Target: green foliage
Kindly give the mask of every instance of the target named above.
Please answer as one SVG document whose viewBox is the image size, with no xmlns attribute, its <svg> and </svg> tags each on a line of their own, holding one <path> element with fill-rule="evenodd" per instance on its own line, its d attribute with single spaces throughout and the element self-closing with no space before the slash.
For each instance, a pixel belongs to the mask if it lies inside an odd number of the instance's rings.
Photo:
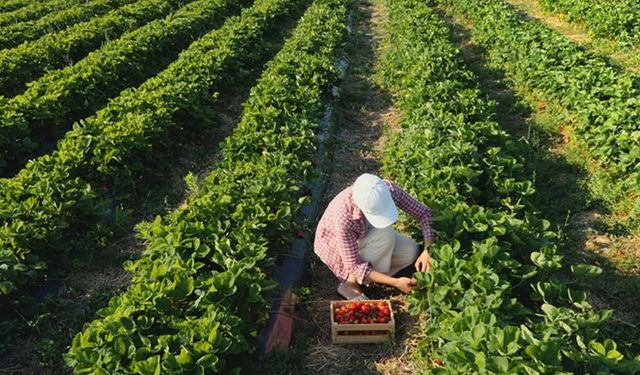
<svg viewBox="0 0 640 375">
<path fill-rule="evenodd" d="M 599 176 L 607 191 L 610 206 L 622 204 L 632 223 L 640 218 L 640 131 L 637 121 L 640 117 L 639 92 L 633 75 L 619 71 L 600 58 L 586 51 L 577 44 L 564 36 L 535 21 L 523 20 L 513 8 L 502 0 L 441 0 L 437 2 L 453 9 L 473 22 L 472 34 L 477 43 L 488 51 L 488 65 L 504 72 L 509 80 L 519 87 L 540 95 L 543 99 L 554 103 L 576 115 L 574 132 L 586 152 L 593 159 L 592 166 L 597 167 Z"/>
<path fill-rule="evenodd" d="M 32 2 L 19 9 L 0 14 L 0 26 L 4 26 L 30 20 L 36 19 L 46 14 L 58 11 L 81 4 L 84 0 L 53 0 L 49 1 Z"/>
<path fill-rule="evenodd" d="M 268 294 L 275 284 L 268 276 L 278 250 L 292 241 L 296 225 L 294 218 L 301 205 L 302 185 L 308 179 L 315 153 L 315 132 L 334 84 L 339 75 L 333 61 L 343 44 L 346 28 L 347 2 L 343 0 L 317 0 L 307 11 L 283 48 L 270 63 L 245 104 L 242 118 L 235 131 L 222 145 L 222 159 L 210 175 L 203 179 L 185 207 L 140 228 L 147 245 L 143 257 L 126 268 L 134 274 L 132 284 L 125 293 L 111 300 L 108 307 L 98 313 L 99 317 L 75 337 L 66 359 L 77 374 L 88 373 L 238 373 L 246 364 L 246 353 L 253 351 L 257 332 L 266 317 L 269 305 Z M 279 8 L 295 6 L 291 1 L 261 0 L 237 21 L 247 25 L 255 14 L 270 13 Z M 265 18 L 257 21 L 256 26 L 265 22 Z"/>
<path fill-rule="evenodd" d="M 419 0 L 387 1 L 390 12 L 389 51 L 382 63 L 382 74 L 385 85 L 397 93 L 396 104 L 404 113 L 401 132 L 392 137 L 386 147 L 383 161 L 385 173 L 435 209 L 434 225 L 440 240 L 430 247 L 434 263 L 429 273 L 416 273 L 419 288 L 408 297 L 410 313 L 430 315 L 423 325 L 424 336 L 416 354 L 429 360 L 434 366 L 428 370 L 437 374 L 486 373 L 524 373 L 528 374 L 640 372 L 640 362 L 618 353 L 614 341 L 599 338 L 599 328 L 610 315 L 610 311 L 597 312 L 587 303 L 585 291 L 571 288 L 554 276 L 564 265 L 557 244 L 558 234 L 549 230 L 550 223 L 536 216 L 529 198 L 534 192 L 516 145 L 492 118 L 496 116 L 494 104 L 483 98 L 475 85 L 475 77 L 465 67 L 460 53 L 449 40 L 449 30 L 428 6 Z M 576 276 L 587 277 L 598 272 L 598 268 L 576 264 L 572 269 Z"/>
<path fill-rule="evenodd" d="M 238 17 L 231 17 L 220 29 L 210 32 L 195 42 L 186 50 L 165 70 L 136 89 L 125 90 L 104 108 L 75 126 L 59 143 L 54 152 L 31 161 L 13 178 L 0 180 L 0 282 L 3 287 L 3 295 L 16 291 L 20 293 L 25 286 L 38 281 L 43 275 L 47 264 L 58 257 L 67 255 L 68 228 L 79 229 L 99 223 L 108 223 L 114 213 L 97 195 L 95 191 L 117 195 L 121 199 L 130 196 L 140 178 L 145 178 L 145 172 L 166 162 L 168 155 L 174 155 L 181 139 L 187 131 L 196 132 L 199 126 L 206 126 L 217 84 L 228 74 L 260 58 L 266 51 L 256 47 L 263 46 L 270 32 L 297 7 L 301 6 L 302 0 L 273 0 L 261 2 Z"/>
<path fill-rule="evenodd" d="M 167 58 L 174 58 L 177 53 L 203 34 L 222 22 L 228 15 L 237 11 L 243 2 L 199 0 L 186 5 L 163 19 L 153 21 L 106 44 L 75 64 L 60 70 L 56 70 L 31 83 L 24 93 L 6 101 L 0 105 L 0 112 L 3 118 L 0 141 L 0 161 L 5 160 L 8 168 L 14 169 L 30 156 L 37 142 L 52 138 L 66 130 L 71 123 L 95 112 L 110 98 L 116 96 L 124 89 L 139 83 L 168 64 Z M 180 2 L 175 0 L 146 0 L 105 16 L 114 27 L 116 22 L 128 29 L 148 20 L 171 12 Z M 87 47 L 94 44 L 85 38 L 89 36 L 98 37 L 103 31 L 104 22 L 93 22 L 102 26 L 92 29 L 87 26 L 81 29 L 83 46 Z M 10 60 L 17 57 L 11 55 Z"/>
<path fill-rule="evenodd" d="M 133 30 L 154 19 L 163 16 L 172 11 L 183 2 L 178 0 L 142 0 L 114 10 L 102 16 L 97 16 L 86 22 L 80 23 L 60 31 L 49 33 L 36 40 L 26 42 L 13 48 L 0 51 L 0 93 L 8 97 L 22 93 L 27 83 L 39 77 L 48 71 L 60 68 L 80 60 L 90 52 L 127 31 Z"/>
<path fill-rule="evenodd" d="M 0 48 L 4 49 L 16 46 L 26 41 L 35 39 L 48 33 L 52 33 L 57 30 L 61 30 L 72 25 L 82 22 L 101 15 L 114 8 L 137 1 L 138 0 L 97 0 L 78 5 L 56 13 L 49 14 L 37 20 L 24 22 L 7 26 L 0 29 Z"/>
<path fill-rule="evenodd" d="M 15 10 L 21 7 L 23 7 L 31 3 L 33 3 L 33 1 L 27 0 L 8 0 L 0 4 L 0 12 L 10 12 Z M 43 0 L 38 0 L 41 1 L 45 1 Z"/>
<path fill-rule="evenodd" d="M 553 12 L 558 12 L 566 15 L 570 21 L 577 21 L 586 25 L 590 33 L 596 36 L 619 40 L 625 42 L 635 43 L 639 42 L 640 30 L 640 4 L 631 0 L 626 0 L 606 1 L 600 2 L 585 0 L 539 0 L 540 4 L 547 10 Z"/>
</svg>

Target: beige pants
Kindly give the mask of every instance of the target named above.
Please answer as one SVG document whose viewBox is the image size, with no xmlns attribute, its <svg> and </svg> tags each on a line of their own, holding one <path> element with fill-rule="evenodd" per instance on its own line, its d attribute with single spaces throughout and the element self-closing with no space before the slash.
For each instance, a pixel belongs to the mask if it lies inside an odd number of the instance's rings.
<svg viewBox="0 0 640 375">
<path fill-rule="evenodd" d="M 365 237 L 358 241 L 360 256 L 363 260 L 371 263 L 374 270 L 388 275 L 392 275 L 414 262 L 418 255 L 418 245 L 414 240 L 399 233 L 390 226 L 382 229 L 377 228 L 373 228 L 369 230 Z"/>
</svg>

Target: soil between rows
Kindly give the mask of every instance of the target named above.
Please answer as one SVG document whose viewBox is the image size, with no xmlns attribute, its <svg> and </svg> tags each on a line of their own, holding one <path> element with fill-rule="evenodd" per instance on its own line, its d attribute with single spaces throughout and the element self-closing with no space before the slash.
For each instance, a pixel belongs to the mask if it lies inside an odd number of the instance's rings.
<svg viewBox="0 0 640 375">
<path fill-rule="evenodd" d="M 352 33 L 348 48 L 349 69 L 341 88 L 341 99 L 337 109 L 338 117 L 333 145 L 332 169 L 326 177 L 326 191 L 321 206 L 321 213 L 334 196 L 353 183 L 361 173 L 370 173 L 380 175 L 382 149 L 389 133 L 398 130 L 401 113 L 391 104 L 391 97 L 376 84 L 376 73 L 379 62 L 384 53 L 385 23 L 387 19 L 386 9 L 380 0 L 357 0 L 353 12 Z M 339 281 L 313 253 L 312 258 L 312 279 L 311 292 L 304 304 L 308 314 L 308 319 L 302 329 L 307 340 L 304 356 L 301 360 L 307 372 L 317 374 L 411 374 L 416 372 L 412 361 L 408 359 L 416 345 L 411 338 L 415 319 L 407 314 L 404 294 L 389 288 L 377 288 L 376 292 L 379 296 L 391 299 L 396 317 L 396 342 L 388 344 L 335 345 L 331 343 L 331 332 L 329 314 L 330 301 L 340 299 L 336 291 Z"/>
</svg>

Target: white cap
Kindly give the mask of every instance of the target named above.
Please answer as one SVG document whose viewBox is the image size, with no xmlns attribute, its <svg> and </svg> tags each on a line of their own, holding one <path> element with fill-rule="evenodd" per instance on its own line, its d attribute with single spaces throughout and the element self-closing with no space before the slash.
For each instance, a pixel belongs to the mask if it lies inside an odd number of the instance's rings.
<svg viewBox="0 0 640 375">
<path fill-rule="evenodd" d="M 357 178 L 352 187 L 353 197 L 356 206 L 362 210 L 367 220 L 376 228 L 384 228 L 389 226 L 396 222 L 398 218 L 398 212 L 389 190 L 385 182 L 377 176 L 365 173 Z"/>
</svg>

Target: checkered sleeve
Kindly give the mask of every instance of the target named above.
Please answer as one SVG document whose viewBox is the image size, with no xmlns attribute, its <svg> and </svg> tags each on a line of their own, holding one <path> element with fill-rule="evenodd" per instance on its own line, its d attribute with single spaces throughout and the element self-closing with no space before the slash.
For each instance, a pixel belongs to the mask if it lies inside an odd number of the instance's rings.
<svg viewBox="0 0 640 375">
<path fill-rule="evenodd" d="M 435 241 L 435 234 L 432 228 L 432 212 L 428 207 L 421 203 L 393 182 L 385 180 L 390 191 L 392 198 L 397 206 L 421 223 L 425 243 Z"/>
<path fill-rule="evenodd" d="M 335 244 L 337 248 L 337 251 L 341 256 L 344 268 L 348 274 L 352 274 L 356 277 L 358 284 L 364 284 L 366 278 L 372 269 L 372 265 L 368 262 L 363 262 L 359 254 L 357 240 L 357 234 L 351 227 L 351 223 L 348 219 L 341 217 L 336 228 L 336 233 Z"/>
</svg>

